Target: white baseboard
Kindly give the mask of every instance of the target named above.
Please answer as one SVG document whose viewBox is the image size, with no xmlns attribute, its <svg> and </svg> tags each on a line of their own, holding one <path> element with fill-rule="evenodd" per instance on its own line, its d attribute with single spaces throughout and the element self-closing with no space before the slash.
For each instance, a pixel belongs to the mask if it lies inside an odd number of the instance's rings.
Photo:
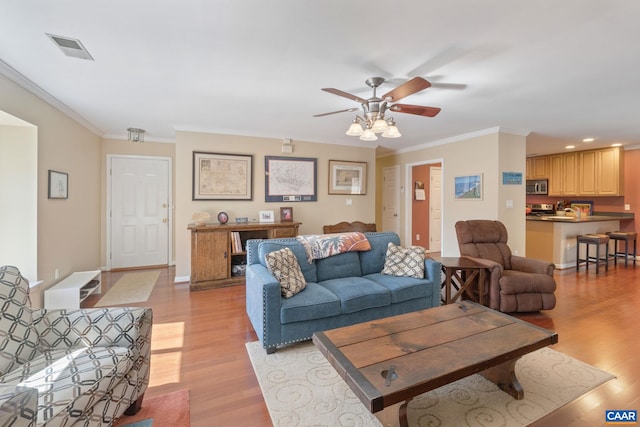
<svg viewBox="0 0 640 427">
<path fill-rule="evenodd" d="M 176 276 L 174 282 L 175 283 L 181 283 L 190 282 L 190 276 Z"/>
</svg>

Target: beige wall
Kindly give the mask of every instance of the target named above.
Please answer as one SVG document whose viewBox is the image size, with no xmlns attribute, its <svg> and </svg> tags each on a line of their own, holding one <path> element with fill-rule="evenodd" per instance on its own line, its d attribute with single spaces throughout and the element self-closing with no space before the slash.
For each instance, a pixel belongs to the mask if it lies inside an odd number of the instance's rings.
<svg viewBox="0 0 640 427">
<path fill-rule="evenodd" d="M 374 149 L 292 141 L 294 152 L 286 155 L 281 152 L 282 140 L 278 139 L 186 132 L 178 132 L 176 141 L 175 182 L 175 217 L 176 281 L 188 280 L 190 273 L 190 234 L 187 228 L 193 213 L 201 211 L 208 212 L 215 223 L 218 212 L 223 211 L 228 212 L 231 222 L 237 217 L 247 217 L 251 220 L 257 219 L 259 210 L 273 210 L 278 220 L 280 206 L 293 206 L 294 221 L 302 222 L 300 234 L 321 233 L 323 225 L 344 221 L 360 220 L 366 222 L 373 222 L 375 218 L 375 154 Z M 253 201 L 192 201 L 192 155 L 193 151 L 241 154 L 253 154 Z M 317 159 L 317 202 L 273 203 L 265 203 L 264 156 L 304 157 Z M 357 161 L 364 161 L 368 163 L 367 194 L 350 196 L 328 195 L 328 161 L 331 159 Z M 346 206 L 346 199 L 352 199 L 352 205 Z"/>
<path fill-rule="evenodd" d="M 101 202 L 100 179 L 100 138 L 79 123 L 5 77 L 0 75 L 0 109 L 36 126 L 38 138 L 38 189 L 37 193 L 38 207 L 37 223 L 38 259 L 38 279 L 44 283 L 32 292 L 32 303 L 37 307 L 42 305 L 42 290 L 55 281 L 54 275 L 57 268 L 62 278 L 74 271 L 100 268 L 100 210 Z M 69 173 L 69 198 L 65 200 L 51 200 L 47 198 L 47 182 L 49 169 Z"/>
<path fill-rule="evenodd" d="M 442 256 L 459 256 L 454 224 L 459 220 L 472 219 L 496 219 L 504 222 L 509 232 L 509 246 L 520 254 L 524 254 L 525 214 L 524 216 L 525 194 L 524 184 L 516 186 L 502 186 L 502 172 L 521 172 L 524 180 L 525 164 L 525 136 L 506 133 L 495 129 L 438 143 L 426 144 L 422 148 L 377 158 L 376 175 L 377 181 L 381 182 L 383 168 L 396 165 L 401 165 L 401 182 L 403 187 L 411 189 L 410 174 L 412 165 L 442 162 Z M 483 174 L 483 200 L 457 200 L 454 196 L 454 180 L 456 176 L 474 175 Z M 411 191 L 403 191 L 400 209 L 402 243 L 411 242 L 411 210 L 407 209 L 411 200 Z M 376 217 L 380 223 L 382 216 L 382 187 L 377 185 Z M 506 208 L 506 200 L 513 200 L 513 208 Z"/>
</svg>

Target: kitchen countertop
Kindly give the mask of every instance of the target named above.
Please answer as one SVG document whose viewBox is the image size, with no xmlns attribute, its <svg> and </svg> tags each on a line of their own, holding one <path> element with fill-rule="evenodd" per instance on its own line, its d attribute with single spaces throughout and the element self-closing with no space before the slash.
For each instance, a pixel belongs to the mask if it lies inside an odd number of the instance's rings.
<svg viewBox="0 0 640 427">
<path fill-rule="evenodd" d="M 634 220 L 634 214 L 616 213 L 603 213 L 589 216 L 584 216 L 578 219 L 568 214 L 564 217 L 555 215 L 544 215 L 540 216 L 530 215 L 525 216 L 527 221 L 557 222 L 562 223 L 582 223 L 602 221 L 621 220 Z"/>
</svg>

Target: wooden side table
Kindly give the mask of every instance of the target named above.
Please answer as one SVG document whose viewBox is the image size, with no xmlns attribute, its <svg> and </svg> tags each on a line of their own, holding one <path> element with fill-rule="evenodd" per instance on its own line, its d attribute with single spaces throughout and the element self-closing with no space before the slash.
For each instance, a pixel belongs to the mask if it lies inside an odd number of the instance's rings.
<svg viewBox="0 0 640 427">
<path fill-rule="evenodd" d="M 485 284 L 486 266 L 470 259 L 466 257 L 438 257 L 434 256 L 433 259 L 441 263 L 442 270 L 445 275 L 445 279 L 441 286 L 445 288 L 445 296 L 443 304 L 450 304 L 454 302 L 465 293 L 472 300 L 482 305 L 485 305 Z M 473 289 L 475 284 L 477 284 L 478 296 L 474 296 Z M 451 295 L 453 286 L 456 290 L 455 294 Z"/>
</svg>

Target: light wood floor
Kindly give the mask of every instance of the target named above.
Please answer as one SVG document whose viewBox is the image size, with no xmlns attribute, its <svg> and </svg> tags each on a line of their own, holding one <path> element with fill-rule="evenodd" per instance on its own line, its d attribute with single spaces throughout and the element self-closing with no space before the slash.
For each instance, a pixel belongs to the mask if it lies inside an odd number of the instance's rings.
<svg viewBox="0 0 640 427">
<path fill-rule="evenodd" d="M 192 427 L 233 426 L 259 427 L 272 425 L 244 346 L 245 342 L 257 340 L 245 312 L 244 285 L 190 293 L 188 284 L 174 284 L 174 268 L 165 268 L 147 304 L 138 304 L 154 308 L 154 327 L 151 384 L 145 396 L 152 396 L 183 388 L 190 389 Z M 606 409 L 640 409 L 640 342 L 638 328 L 640 321 L 640 266 L 625 268 L 611 264 L 609 271 L 596 276 L 592 268 L 587 274 L 583 268 L 577 275 L 575 270 L 556 271 L 558 307 L 551 311 L 517 316 L 523 319 L 558 332 L 560 341 L 552 348 L 617 375 L 617 379 L 594 390 L 537 422 L 535 426 L 602 426 Z M 103 293 L 122 276 L 126 272 L 104 272 L 103 277 Z M 90 306 L 99 300 L 99 296 L 91 296 L 85 303 Z"/>
</svg>

